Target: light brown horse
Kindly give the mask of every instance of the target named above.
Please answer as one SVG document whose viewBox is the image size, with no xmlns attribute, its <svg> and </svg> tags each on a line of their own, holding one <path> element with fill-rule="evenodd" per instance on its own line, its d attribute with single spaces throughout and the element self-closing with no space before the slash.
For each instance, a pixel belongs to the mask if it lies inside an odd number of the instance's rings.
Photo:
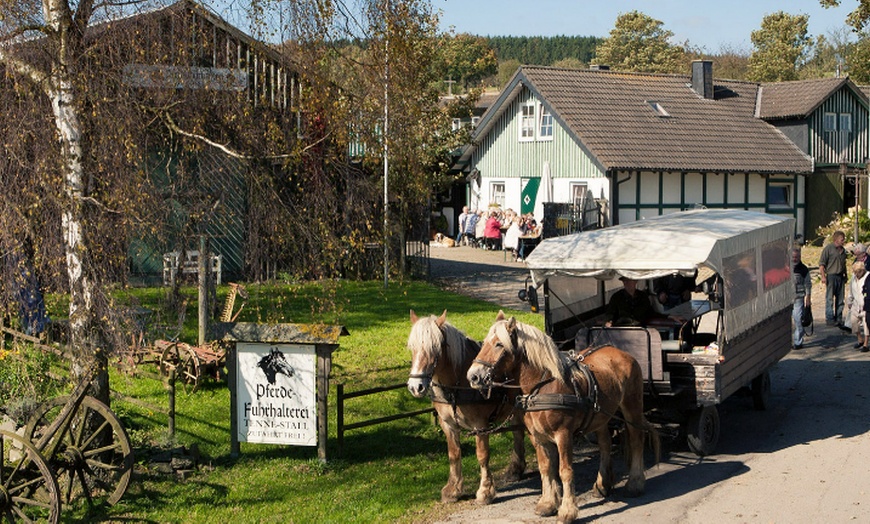
<svg viewBox="0 0 870 524">
<path fill-rule="evenodd" d="M 572 522 L 577 516 L 572 469 L 573 435 L 583 432 L 595 432 L 600 450 L 600 464 L 593 490 L 595 496 L 606 496 L 614 484 L 611 459 L 612 436 L 607 424 L 618 410 L 625 422 L 630 470 L 626 489 L 630 495 L 643 493 L 645 482 L 643 457 L 645 432 L 650 435 L 657 458 L 659 447 L 658 434 L 643 416 L 643 384 L 641 368 L 632 356 L 612 346 L 590 348 L 574 359 L 560 352 L 551 338 L 535 327 L 518 322 L 512 316 L 508 321 L 500 311 L 497 319 L 483 342 L 481 350 L 467 374 L 471 386 L 485 391 L 502 381 L 518 385 L 523 394 L 516 400 L 525 411 L 524 420 L 534 442 L 542 481 L 542 495 L 534 509 L 541 517 L 558 513 L 559 522 Z M 556 474 L 557 468 L 562 484 L 561 506 Z"/>
<path fill-rule="evenodd" d="M 408 385 L 409 392 L 419 398 L 429 393 L 447 440 L 450 469 L 448 481 L 441 491 L 441 502 L 456 502 L 463 494 L 460 436 L 463 430 L 476 435 L 476 453 L 480 469 L 480 484 L 475 500 L 481 504 L 489 504 L 495 497 L 496 491 L 489 464 L 489 434 L 504 425 L 513 427 L 513 447 L 510 464 L 505 473 L 506 481 L 518 480 L 525 469 L 525 452 L 520 415 L 514 416 L 514 399 L 505 390 L 497 390 L 487 398 L 467 384 L 466 373 L 480 346 L 446 321 L 446 310 L 438 317 L 432 316 L 419 318 L 411 309 L 410 316 L 412 327 L 407 343 L 413 357 Z"/>
</svg>

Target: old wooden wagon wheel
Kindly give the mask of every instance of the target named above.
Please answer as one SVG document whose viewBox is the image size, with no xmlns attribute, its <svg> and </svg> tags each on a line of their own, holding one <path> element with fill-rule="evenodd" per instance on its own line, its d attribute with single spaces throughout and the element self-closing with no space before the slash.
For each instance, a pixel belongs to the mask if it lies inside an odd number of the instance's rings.
<svg viewBox="0 0 870 524">
<path fill-rule="evenodd" d="M 120 500 L 129 485 L 134 460 L 130 441 L 121 423 L 108 406 L 92 397 L 84 397 L 79 407 L 72 415 L 73 419 L 63 434 L 53 435 L 52 440 L 61 439 L 54 453 L 46 459 L 57 475 L 62 502 L 67 505 L 75 498 L 84 495 L 90 504 L 96 499 L 105 497 L 107 504 L 115 504 Z M 69 401 L 69 397 L 58 397 L 40 406 L 26 426 L 25 438 L 34 441 L 39 441 Z"/>
<path fill-rule="evenodd" d="M 58 523 L 61 511 L 61 502 L 58 484 L 51 469 L 32 443 L 14 433 L 0 430 L 0 522 L 10 522 L 21 521 L 25 522 L 42 521 Z"/>
<path fill-rule="evenodd" d="M 177 342 L 165 347 L 160 360 L 160 370 L 162 375 L 168 376 L 170 371 L 174 369 L 176 372 L 176 379 L 180 379 L 186 387 L 189 386 L 191 391 L 195 391 L 197 389 L 202 377 L 200 360 L 195 350 L 187 344 Z"/>
</svg>

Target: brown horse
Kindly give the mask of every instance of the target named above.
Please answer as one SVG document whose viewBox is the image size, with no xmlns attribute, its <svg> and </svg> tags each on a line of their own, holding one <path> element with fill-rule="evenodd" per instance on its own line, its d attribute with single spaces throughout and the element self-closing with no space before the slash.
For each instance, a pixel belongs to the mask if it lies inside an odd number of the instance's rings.
<svg viewBox="0 0 870 524">
<path fill-rule="evenodd" d="M 573 482 L 572 455 L 574 433 L 595 432 L 600 450 L 600 467 L 592 490 L 595 496 L 606 496 L 613 485 L 611 454 L 612 436 L 607 424 L 619 409 L 628 434 L 627 449 L 630 468 L 627 490 L 632 495 L 643 493 L 645 481 L 643 458 L 645 433 L 649 433 L 658 458 L 658 435 L 643 415 L 643 384 L 641 368 L 632 356 L 612 346 L 589 348 L 574 359 L 559 351 L 552 339 L 535 327 L 518 322 L 512 316 L 508 321 L 501 311 L 483 342 L 481 350 L 467 374 L 472 387 L 487 391 L 500 380 L 518 385 L 523 394 L 517 398 L 518 405 L 525 410 L 524 420 L 535 444 L 542 484 L 542 495 L 534 510 L 542 516 L 558 515 L 559 522 L 572 522 L 577 514 Z M 557 468 L 562 482 L 561 506 L 556 474 Z"/>
<path fill-rule="evenodd" d="M 510 465 L 504 475 L 508 481 L 519 479 L 525 469 L 525 450 L 520 415 L 514 416 L 514 398 L 501 389 L 487 398 L 467 384 L 466 373 L 479 349 L 479 343 L 469 339 L 459 330 L 446 322 L 446 309 L 439 318 L 434 316 L 419 318 L 411 309 L 410 316 L 412 327 L 407 344 L 413 355 L 408 388 L 414 396 L 420 398 L 428 392 L 447 440 L 450 469 L 449 478 L 441 493 L 441 502 L 456 502 L 463 494 L 460 436 L 462 429 L 476 435 L 476 453 L 480 469 L 480 484 L 475 500 L 481 504 L 489 504 L 494 499 L 496 491 L 489 465 L 489 434 L 499 429 L 502 424 L 511 425 L 513 430 L 513 448 Z"/>
</svg>

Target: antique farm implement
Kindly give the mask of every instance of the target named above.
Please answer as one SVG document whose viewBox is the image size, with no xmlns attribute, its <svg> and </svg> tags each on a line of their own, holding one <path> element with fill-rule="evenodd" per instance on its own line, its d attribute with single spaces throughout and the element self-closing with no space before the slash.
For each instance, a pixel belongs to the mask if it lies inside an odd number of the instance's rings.
<svg viewBox="0 0 870 524">
<path fill-rule="evenodd" d="M 175 340 L 158 340 L 154 342 L 153 349 L 155 353 L 159 353 L 159 367 L 162 375 L 169 376 L 174 370 L 176 379 L 182 380 L 184 384 L 196 390 L 204 376 L 218 377 L 226 362 L 226 350 L 215 343 L 195 346 L 182 342 Z M 233 322 L 239 315 L 248 297 L 248 293 L 242 285 L 234 283 L 229 283 L 230 288 L 226 298 L 220 319 L 221 322 Z M 237 297 L 241 297 L 242 303 L 238 309 L 233 313 Z"/>
<path fill-rule="evenodd" d="M 42 405 L 33 413 L 22 434 L 0 430 L 0 521 L 11 522 L 18 520 L 25 522 L 39 521 L 58 522 L 62 507 L 81 497 L 85 497 L 90 505 L 99 499 L 113 505 L 120 500 L 129 485 L 134 460 L 130 441 L 120 421 L 108 406 L 86 393 L 98 370 L 95 362 L 86 371 L 81 381 L 70 396 L 55 398 Z"/>
</svg>

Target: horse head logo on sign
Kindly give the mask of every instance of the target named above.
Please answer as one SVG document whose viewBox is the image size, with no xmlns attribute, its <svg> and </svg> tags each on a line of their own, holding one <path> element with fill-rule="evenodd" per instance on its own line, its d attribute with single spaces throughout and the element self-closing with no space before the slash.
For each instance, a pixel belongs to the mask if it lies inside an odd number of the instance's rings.
<svg viewBox="0 0 870 524">
<path fill-rule="evenodd" d="M 288 377 L 293 377 L 295 372 L 293 367 L 289 364 L 283 353 L 276 348 L 272 347 L 269 354 L 261 358 L 257 365 L 264 373 L 270 385 L 274 385 L 278 374 L 282 374 Z"/>
</svg>

